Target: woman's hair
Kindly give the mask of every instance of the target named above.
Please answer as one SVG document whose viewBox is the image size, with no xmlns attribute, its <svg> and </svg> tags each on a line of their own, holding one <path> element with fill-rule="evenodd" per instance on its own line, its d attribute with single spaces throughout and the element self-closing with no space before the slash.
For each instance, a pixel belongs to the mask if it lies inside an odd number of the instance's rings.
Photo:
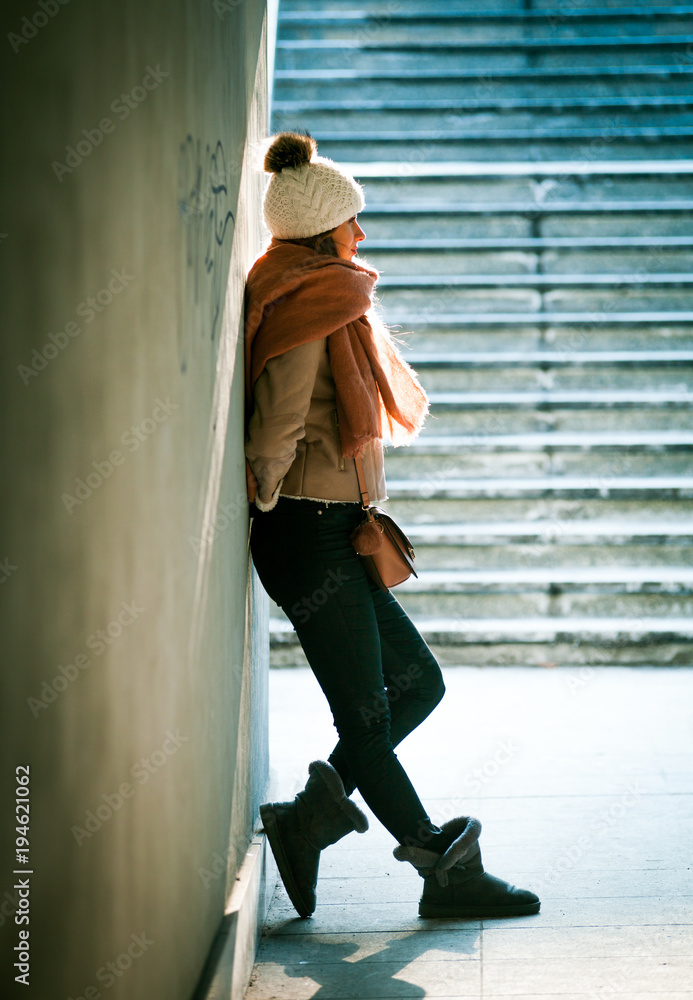
<svg viewBox="0 0 693 1000">
<path fill-rule="evenodd" d="M 333 230 L 310 236 L 311 237 L 276 240 L 276 242 L 295 244 L 301 246 L 305 246 L 310 248 L 321 254 L 337 257 L 339 256 L 336 246 L 332 237 Z"/>
</svg>

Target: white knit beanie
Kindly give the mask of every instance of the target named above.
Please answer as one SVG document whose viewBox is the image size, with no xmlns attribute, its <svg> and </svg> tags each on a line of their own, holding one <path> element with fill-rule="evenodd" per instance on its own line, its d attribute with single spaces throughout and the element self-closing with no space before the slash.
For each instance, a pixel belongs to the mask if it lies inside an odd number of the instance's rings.
<svg viewBox="0 0 693 1000">
<path fill-rule="evenodd" d="M 288 132 L 275 136 L 264 158 L 264 168 L 271 176 L 264 197 L 264 220 L 272 236 L 281 239 L 295 239 L 308 237 L 332 230 L 361 211 L 365 204 L 363 190 L 355 180 L 329 159 L 316 155 L 317 144 L 311 136 Z"/>
</svg>

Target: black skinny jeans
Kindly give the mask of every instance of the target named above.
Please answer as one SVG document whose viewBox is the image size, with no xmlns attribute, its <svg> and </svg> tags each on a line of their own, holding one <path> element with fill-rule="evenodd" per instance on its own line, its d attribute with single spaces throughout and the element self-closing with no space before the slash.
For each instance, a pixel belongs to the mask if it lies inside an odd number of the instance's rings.
<svg viewBox="0 0 693 1000">
<path fill-rule="evenodd" d="M 328 759 L 341 776 L 348 795 L 357 787 L 371 810 L 401 844 L 424 846 L 441 853 L 450 841 L 433 825 L 393 749 L 430 714 L 445 693 L 441 670 L 426 644 L 393 595 L 382 591 L 369 579 L 350 541 L 350 533 L 364 516 L 359 504 L 326 504 L 315 500 L 280 498 L 272 511 L 254 513 L 251 534 L 251 552 L 257 572 L 270 597 L 284 610 L 294 626 L 309 663 L 329 703 L 340 740 Z"/>
</svg>

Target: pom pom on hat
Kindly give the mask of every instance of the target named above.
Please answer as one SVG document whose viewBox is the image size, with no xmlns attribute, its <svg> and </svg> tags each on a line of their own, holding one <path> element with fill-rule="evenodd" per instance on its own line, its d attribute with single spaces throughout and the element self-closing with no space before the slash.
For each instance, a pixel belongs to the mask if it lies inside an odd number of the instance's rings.
<svg viewBox="0 0 693 1000">
<path fill-rule="evenodd" d="M 298 167 L 308 165 L 317 151 L 317 143 L 310 135 L 286 132 L 277 135 L 265 154 L 264 163 L 264 170 L 268 173 L 280 174 L 284 168 Z"/>
<path fill-rule="evenodd" d="M 279 239 L 305 238 L 332 230 L 362 210 L 365 204 L 362 188 L 350 175 L 340 169 L 333 161 L 317 155 L 317 144 L 311 135 L 285 132 L 273 137 L 264 157 L 264 169 L 271 174 L 264 198 L 264 216 L 266 225 L 273 236 Z"/>
</svg>

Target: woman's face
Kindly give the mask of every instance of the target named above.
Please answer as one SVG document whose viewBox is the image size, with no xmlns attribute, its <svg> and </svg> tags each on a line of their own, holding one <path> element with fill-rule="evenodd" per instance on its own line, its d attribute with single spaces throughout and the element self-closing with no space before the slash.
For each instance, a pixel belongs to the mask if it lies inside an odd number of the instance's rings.
<svg viewBox="0 0 693 1000">
<path fill-rule="evenodd" d="M 357 244 L 361 241 L 365 239 L 365 234 L 357 222 L 357 217 L 355 216 L 339 225 L 331 234 L 340 258 L 350 261 L 357 254 L 358 248 Z"/>
</svg>

